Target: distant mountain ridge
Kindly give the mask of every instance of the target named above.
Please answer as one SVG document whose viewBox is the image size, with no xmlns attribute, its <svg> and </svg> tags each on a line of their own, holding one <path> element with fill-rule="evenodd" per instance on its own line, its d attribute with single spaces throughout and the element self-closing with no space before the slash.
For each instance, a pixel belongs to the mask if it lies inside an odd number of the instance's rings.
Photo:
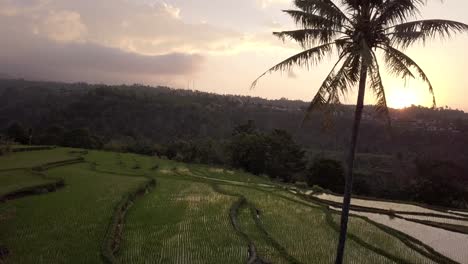
<svg viewBox="0 0 468 264">
<path fill-rule="evenodd" d="M 0 80 L 7 80 L 16 79 L 16 78 L 8 74 L 0 72 Z"/>
<path fill-rule="evenodd" d="M 333 122 L 335 129 L 324 131 L 322 125 L 323 114 L 317 113 L 312 114 L 310 120 L 301 126 L 308 103 L 300 101 L 280 100 L 269 100 L 250 96 L 221 95 L 196 91 L 171 89 L 167 87 L 153 87 L 141 85 L 122 86 L 92 85 L 84 83 L 68 83 L 15 80 L 0 80 L 0 129 L 4 129 L 9 123 L 17 121 L 28 127 L 42 131 L 53 125 L 74 128 L 86 127 L 105 141 L 118 137 L 126 137 L 155 142 L 166 142 L 177 139 L 213 138 L 221 140 L 229 136 L 235 126 L 253 119 L 260 130 L 267 131 L 278 128 L 286 130 L 293 134 L 297 141 L 307 147 L 318 149 L 335 150 L 344 149 L 347 144 L 350 125 L 353 114 L 353 106 L 347 105 L 339 106 Z M 360 141 L 361 152 L 376 152 L 389 153 L 396 150 L 412 152 L 449 144 L 448 137 L 461 138 L 455 148 L 467 147 L 462 153 L 468 156 L 468 141 L 465 145 L 468 128 L 468 114 L 458 110 L 444 109 L 433 110 L 421 107 L 413 107 L 403 110 L 391 110 L 394 139 L 389 141 L 387 130 L 381 118 L 377 116 L 372 106 L 367 106 L 365 110 L 363 128 Z"/>
</svg>

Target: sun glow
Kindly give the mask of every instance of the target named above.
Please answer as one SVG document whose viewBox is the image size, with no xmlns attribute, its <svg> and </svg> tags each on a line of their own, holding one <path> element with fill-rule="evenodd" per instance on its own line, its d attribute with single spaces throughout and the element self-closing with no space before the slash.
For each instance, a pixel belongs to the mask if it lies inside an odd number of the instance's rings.
<svg viewBox="0 0 468 264">
<path fill-rule="evenodd" d="M 416 104 L 418 100 L 414 90 L 409 88 L 395 88 L 390 90 L 387 96 L 387 102 L 389 106 L 389 107 L 401 109 L 407 107 L 411 106 L 412 104 Z"/>
</svg>

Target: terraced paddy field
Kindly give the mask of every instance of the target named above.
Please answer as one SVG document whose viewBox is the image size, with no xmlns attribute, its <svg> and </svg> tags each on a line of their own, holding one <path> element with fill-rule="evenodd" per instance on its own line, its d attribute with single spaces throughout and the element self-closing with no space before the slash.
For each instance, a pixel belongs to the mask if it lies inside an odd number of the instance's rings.
<svg viewBox="0 0 468 264">
<path fill-rule="evenodd" d="M 338 236 L 339 208 L 329 207 L 331 201 L 319 198 L 330 197 L 335 204 L 340 202 L 339 198 L 314 194 L 306 190 L 299 191 L 264 178 L 233 170 L 202 165 L 186 164 L 131 154 L 61 148 L 36 150 L 27 149 L 0 157 L 0 210 L 0 263 L 238 263 L 333 263 Z M 424 207 L 394 203 L 377 203 L 373 206 L 357 199 L 359 206 L 353 208 L 344 263 L 468 263 L 468 244 L 450 245 L 454 238 L 464 241 L 467 219 L 461 210 L 440 211 Z M 447 240 L 425 240 L 427 229 Z M 407 225 L 404 229 L 397 221 L 404 221 L 418 226 Z M 396 215 L 392 208 L 402 208 Z"/>
<path fill-rule="evenodd" d="M 209 184 L 160 177 L 158 181 L 157 191 L 153 192 L 131 209 L 126 220 L 126 227 L 121 251 L 119 257 L 122 263 L 145 263 L 149 262 L 162 263 L 243 263 L 248 254 L 245 243 L 240 236 L 233 232 L 229 216 L 229 209 L 235 198 L 215 192 Z"/>
<path fill-rule="evenodd" d="M 5 155 L 0 157 L 0 171 L 9 171 L 13 169 L 26 169 L 41 165 L 47 163 L 56 162 L 71 159 L 72 157 L 71 149 L 61 148 L 54 148 L 54 149 L 38 151 L 31 151 L 14 153 L 10 155 Z"/>
<path fill-rule="evenodd" d="M 46 185 L 55 181 L 52 179 L 48 179 L 39 174 L 33 172 L 29 170 L 17 170 L 13 171 L 8 171 L 0 172 L 0 184 L 1 182 L 0 191 L 0 198 L 8 194 L 19 190 L 36 186 L 41 185 Z"/>
</svg>

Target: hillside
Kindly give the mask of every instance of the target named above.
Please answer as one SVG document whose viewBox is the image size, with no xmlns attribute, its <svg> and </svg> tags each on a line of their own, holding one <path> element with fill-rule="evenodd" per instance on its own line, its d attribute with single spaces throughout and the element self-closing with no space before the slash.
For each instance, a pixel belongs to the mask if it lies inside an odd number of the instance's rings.
<svg viewBox="0 0 468 264">
<path fill-rule="evenodd" d="M 218 95 L 192 91 L 170 89 L 166 87 L 89 85 L 82 83 L 73 84 L 25 81 L 21 80 L 2 80 L 0 87 L 0 133 L 23 144 L 52 145 L 81 148 L 104 149 L 112 151 L 156 155 L 179 161 L 211 164 L 242 169 L 257 174 L 266 174 L 273 178 L 286 182 L 308 182 L 312 186 L 317 180 L 309 181 L 311 168 L 317 159 L 331 159 L 343 162 L 354 107 L 343 105 L 337 107 L 332 128 L 323 129 L 323 113 L 316 113 L 301 127 L 307 103 L 298 101 L 272 100 L 239 96 Z M 445 109 L 434 110 L 418 107 L 391 111 L 393 121 L 391 129 L 387 128 L 376 115 L 372 107 L 367 107 L 364 116 L 362 133 L 360 137 L 356 162 L 356 194 L 389 199 L 409 200 L 462 208 L 468 207 L 465 197 L 468 184 L 468 115 L 460 111 Z M 331 180 L 323 186 L 341 193 L 340 185 Z M 235 136 L 235 131 L 244 126 L 248 133 L 241 137 Z M 431 184 L 445 187 L 442 192 L 431 188 Z"/>
<path fill-rule="evenodd" d="M 5 263 L 149 263 L 333 263 L 338 231 L 339 214 L 333 208 L 340 205 L 310 190 L 274 183 L 267 179 L 238 171 L 203 165 L 186 164 L 139 155 L 63 148 L 29 148 L 0 157 L 0 198 L 0 262 Z M 346 263 L 456 263 L 466 263 L 466 250 L 460 247 L 447 247 L 447 245 L 466 245 L 468 237 L 466 212 L 400 203 L 361 201 L 357 199 L 350 222 L 349 242 L 345 259 Z M 413 226 L 426 231 L 414 238 L 414 233 L 405 234 L 404 226 Z M 375 219 L 378 214 L 395 221 Z M 396 213 L 398 218 L 388 218 Z M 431 234 L 439 236 L 436 240 Z"/>
<path fill-rule="evenodd" d="M 115 86 L 37 82 L 18 80 L 0 80 L 0 123 L 3 129 L 13 122 L 20 122 L 24 127 L 33 129 L 35 135 L 34 139 L 39 140 L 38 135 L 45 134 L 47 130 L 58 126 L 67 129 L 87 128 L 104 144 L 114 139 L 120 140 L 129 139 L 141 142 L 164 143 L 179 139 L 191 140 L 208 138 L 220 140 L 230 136 L 234 127 L 252 120 L 261 131 L 270 131 L 274 129 L 283 129 L 291 133 L 300 144 L 307 148 L 323 150 L 343 150 L 347 145 L 350 124 L 353 113 L 353 107 L 344 105 L 339 107 L 333 123 L 334 129 L 323 130 L 322 114 L 316 113 L 301 127 L 308 103 L 299 101 L 271 100 L 241 96 L 225 96 L 193 91 L 171 89 L 166 87 L 128 86 Z M 445 109 L 432 110 L 419 107 L 414 107 L 403 110 L 391 110 L 393 122 L 392 138 L 372 107 L 367 107 L 364 116 L 364 122 L 359 147 L 360 152 L 373 153 L 427 153 L 443 157 L 451 156 L 458 158 L 468 155 L 468 115 L 460 111 Z M 39 144 L 48 142 L 35 142 Z"/>
</svg>

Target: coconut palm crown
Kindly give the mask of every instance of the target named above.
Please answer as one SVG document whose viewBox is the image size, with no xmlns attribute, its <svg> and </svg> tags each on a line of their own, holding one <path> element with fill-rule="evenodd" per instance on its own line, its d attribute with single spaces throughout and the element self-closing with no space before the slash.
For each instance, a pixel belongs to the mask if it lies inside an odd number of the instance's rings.
<svg viewBox="0 0 468 264">
<path fill-rule="evenodd" d="M 298 29 L 273 33 L 283 40 L 290 39 L 299 43 L 303 51 L 285 60 L 266 71 L 251 84 L 255 87 L 259 79 L 267 74 L 277 71 L 290 71 L 293 66 L 309 67 L 317 64 L 334 54 L 338 56 L 337 62 L 319 88 L 308 109 L 307 113 L 317 110 L 328 110 L 340 103 L 340 98 L 348 93 L 353 87 L 358 86 L 358 95 L 354 122 L 347 159 L 347 168 L 341 222 L 341 228 L 336 263 L 342 263 L 345 244 L 352 187 L 352 173 L 354 162 L 354 157 L 364 100 L 367 85 L 374 94 L 376 99 L 376 110 L 390 123 L 384 87 L 380 73 L 379 59 L 383 60 L 388 70 L 396 76 L 404 79 L 411 78 L 418 78 L 427 84 L 429 91 L 433 97 L 433 104 L 436 104 L 433 87 L 428 77 L 418 64 L 404 53 L 405 49 L 416 43 L 422 43 L 435 38 L 450 38 L 454 33 L 468 32 L 468 25 L 455 21 L 435 19 L 427 20 L 419 20 L 420 8 L 426 4 L 426 0 L 343 0 L 339 1 L 325 0 L 294 0 L 295 10 L 283 10 L 296 21 Z"/>
</svg>

